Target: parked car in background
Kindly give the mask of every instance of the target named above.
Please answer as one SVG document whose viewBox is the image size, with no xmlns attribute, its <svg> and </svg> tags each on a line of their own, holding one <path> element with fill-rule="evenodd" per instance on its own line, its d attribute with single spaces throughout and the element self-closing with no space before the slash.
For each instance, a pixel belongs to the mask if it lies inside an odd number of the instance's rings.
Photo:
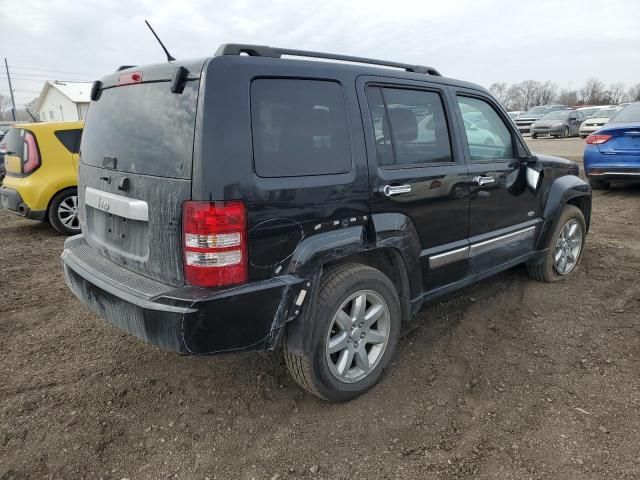
<svg viewBox="0 0 640 480">
<path fill-rule="evenodd" d="M 593 189 L 607 189 L 613 182 L 640 182 L 640 101 L 628 105 L 616 113 L 604 126 L 588 136 L 586 140 L 585 150 L 583 159 L 585 172 Z"/>
<path fill-rule="evenodd" d="M 391 63 L 348 56 L 349 63 L 300 60 L 292 57 L 344 59 L 331 54 L 235 44 L 221 46 L 212 58 L 133 67 L 109 74 L 94 84 L 89 115 L 83 135 L 79 188 L 82 234 L 67 239 L 62 257 L 65 280 L 74 294 L 90 309 L 128 333 L 171 350 L 193 355 L 282 348 L 291 376 L 310 393 L 329 401 L 348 401 L 375 386 L 391 363 L 403 322 L 419 311 L 424 302 L 524 262 L 533 279 L 552 282 L 567 278 L 578 266 L 589 226 L 592 190 L 578 175 L 578 165 L 565 159 L 532 154 L 497 100 L 487 90 L 471 83 L 445 78 L 431 67 Z M 490 132 L 493 144 L 477 129 L 479 125 Z"/>
<path fill-rule="evenodd" d="M 598 111 L 602 109 L 612 107 L 611 105 L 599 105 L 601 106 L 597 106 L 579 107 L 574 110 L 580 112 L 583 114 L 585 120 L 591 117 Z"/>
<path fill-rule="evenodd" d="M 508 114 L 511 119 L 515 120 L 520 114 L 525 113 L 522 111 L 509 111 Z"/>
<path fill-rule="evenodd" d="M 529 133 L 531 125 L 535 121 L 540 119 L 547 114 L 554 111 L 560 111 L 568 109 L 566 105 L 555 104 L 555 105 L 534 106 L 524 113 L 520 114 L 515 121 L 518 130 L 522 133 Z"/>
<path fill-rule="evenodd" d="M 585 116 L 581 112 L 576 110 L 559 110 L 546 114 L 545 116 L 531 124 L 530 129 L 531 137 L 535 139 L 539 136 L 550 136 L 558 138 L 566 138 L 578 135 L 580 125 Z"/>
<path fill-rule="evenodd" d="M 80 224 L 78 214 L 77 183 L 80 140 L 84 122 L 43 122 L 41 123 L 19 124 L 9 129 L 5 139 L 7 151 L 5 157 L 6 176 L 0 189 L 0 206 L 15 214 L 34 220 L 47 221 L 58 231 L 65 234 L 75 234 L 80 232 Z"/>
<path fill-rule="evenodd" d="M 597 111 L 595 114 L 583 121 L 580 126 L 579 133 L 580 137 L 584 139 L 590 134 L 603 127 L 621 108 L 619 107 L 607 107 Z"/>
</svg>

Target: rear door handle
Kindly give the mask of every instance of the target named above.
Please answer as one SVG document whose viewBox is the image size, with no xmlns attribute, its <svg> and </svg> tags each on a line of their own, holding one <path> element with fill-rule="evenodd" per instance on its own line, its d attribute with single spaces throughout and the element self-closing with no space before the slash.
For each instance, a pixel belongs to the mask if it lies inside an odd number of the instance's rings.
<svg viewBox="0 0 640 480">
<path fill-rule="evenodd" d="M 390 197 L 394 195 L 405 193 L 411 193 L 411 185 L 385 185 L 379 189 L 386 197 Z"/>
<path fill-rule="evenodd" d="M 472 178 L 472 183 L 477 185 L 482 186 L 486 184 L 490 184 L 495 182 L 495 178 L 490 176 L 476 176 Z"/>
</svg>

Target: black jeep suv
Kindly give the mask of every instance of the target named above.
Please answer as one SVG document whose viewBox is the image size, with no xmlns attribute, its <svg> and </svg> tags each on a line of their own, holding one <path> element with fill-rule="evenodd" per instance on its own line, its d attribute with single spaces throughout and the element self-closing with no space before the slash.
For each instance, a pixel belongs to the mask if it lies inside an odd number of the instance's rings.
<svg viewBox="0 0 640 480">
<path fill-rule="evenodd" d="M 66 284 L 87 306 L 118 327 L 146 341 L 185 354 L 202 355 L 245 350 L 273 350 L 282 344 L 291 374 L 305 389 L 326 400 L 347 401 L 375 385 L 391 361 L 402 325 L 429 300 L 523 262 L 534 279 L 557 281 L 576 270 L 590 222 L 591 188 L 578 177 L 578 166 L 564 159 L 532 154 L 500 105 L 483 87 L 442 77 L 434 68 L 368 59 L 248 45 L 223 45 L 212 58 L 122 69 L 95 82 L 82 142 L 79 189 L 82 234 L 68 239 L 62 257 Z M 341 61 L 312 61 L 309 56 Z"/>
</svg>

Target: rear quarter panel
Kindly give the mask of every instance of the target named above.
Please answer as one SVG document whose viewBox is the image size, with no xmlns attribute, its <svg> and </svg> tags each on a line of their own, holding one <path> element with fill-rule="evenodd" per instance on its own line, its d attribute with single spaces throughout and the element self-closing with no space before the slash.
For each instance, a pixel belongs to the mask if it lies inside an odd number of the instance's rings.
<svg viewBox="0 0 640 480">
<path fill-rule="evenodd" d="M 247 206 L 249 241 L 249 280 L 254 281 L 270 278 L 299 266 L 293 259 L 306 256 L 300 249 L 309 248 L 307 240 L 318 234 L 329 234 L 339 237 L 352 227 L 360 227 L 360 232 L 369 219 L 369 189 L 364 140 L 359 107 L 355 90 L 355 75 L 348 71 L 331 71 L 312 63 L 297 62 L 296 66 L 272 59 L 262 58 L 246 62 L 243 57 L 213 57 L 204 69 L 199 102 L 194 154 L 192 195 L 194 200 L 226 200 L 243 199 Z M 250 95 L 252 81 L 258 78 L 275 78 L 323 80 L 340 83 L 344 96 L 349 126 L 352 163 L 350 172 L 337 174 L 273 178 L 260 177 L 255 171 L 253 158 Z M 363 249 L 364 239 L 360 234 L 355 242 Z"/>
</svg>

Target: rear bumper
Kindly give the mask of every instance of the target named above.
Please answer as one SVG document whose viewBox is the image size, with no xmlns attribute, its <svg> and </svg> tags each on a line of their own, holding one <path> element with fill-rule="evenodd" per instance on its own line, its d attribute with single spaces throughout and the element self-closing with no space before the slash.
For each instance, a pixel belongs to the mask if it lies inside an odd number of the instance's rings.
<svg viewBox="0 0 640 480">
<path fill-rule="evenodd" d="M 602 153 L 599 149 L 597 145 L 586 145 L 583 160 L 586 177 L 614 182 L 640 182 L 640 155 L 608 154 Z"/>
<path fill-rule="evenodd" d="M 0 187 L 0 206 L 10 212 L 29 219 L 42 221 L 46 220 L 47 211 L 33 211 L 23 200 L 18 191 L 7 187 Z"/>
<path fill-rule="evenodd" d="M 613 182 L 640 182 L 640 168 L 636 169 L 622 168 L 619 169 L 607 167 L 608 168 L 595 168 L 586 170 L 587 177 L 595 179 Z"/>
<path fill-rule="evenodd" d="M 186 286 L 178 288 L 162 284 L 124 268 L 97 254 L 85 241 L 81 234 L 67 239 L 61 258 L 66 282 L 73 293 L 94 312 L 122 330 L 152 344 L 181 353 L 203 355 L 235 351 L 275 349 L 286 323 L 296 318 L 302 308 L 295 303 L 306 284 L 304 279 L 290 275 L 286 275 L 268 280 L 216 290 Z"/>
</svg>

